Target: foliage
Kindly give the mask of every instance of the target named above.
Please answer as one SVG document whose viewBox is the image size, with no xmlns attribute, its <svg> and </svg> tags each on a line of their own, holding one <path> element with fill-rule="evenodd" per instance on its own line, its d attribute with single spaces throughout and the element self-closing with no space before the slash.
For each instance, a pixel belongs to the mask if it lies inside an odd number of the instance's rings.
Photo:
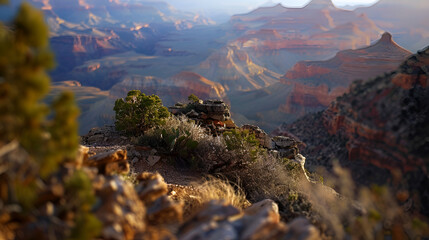
<svg viewBox="0 0 429 240">
<path fill-rule="evenodd" d="M 230 151 L 236 151 L 240 154 L 245 155 L 249 155 L 252 161 L 254 161 L 257 155 L 263 151 L 259 146 L 259 142 L 256 138 L 254 133 L 250 133 L 249 130 L 232 129 L 223 133 L 223 137 L 226 144 L 227 149 Z"/>
<path fill-rule="evenodd" d="M 131 135 L 138 135 L 155 126 L 164 124 L 166 119 L 170 115 L 167 108 L 163 106 L 160 98 L 156 95 L 146 95 L 138 90 L 131 90 L 125 99 L 117 99 L 114 108 L 116 118 L 115 125 L 118 130 L 122 130 Z"/>
<path fill-rule="evenodd" d="M 91 209 L 95 202 L 95 198 L 90 179 L 88 177 L 83 171 L 76 171 L 73 175 L 65 184 L 66 191 L 68 196 L 66 196 L 68 201 L 68 207 L 76 214 L 74 227 L 71 232 L 70 239 L 92 239 L 100 233 L 102 225 L 96 217 L 90 213 Z"/>
<path fill-rule="evenodd" d="M 53 56 L 49 48 L 49 32 L 41 12 L 34 9 L 28 3 L 23 3 L 20 7 L 15 18 L 9 27 L 0 22 L 0 147 L 6 147 L 16 142 L 16 153 L 6 157 L 1 155 L 0 161 L 8 163 L 5 170 L 7 174 L 0 174 L 1 180 L 9 182 L 2 191 L 8 193 L 1 200 L 3 204 L 17 205 L 22 213 L 31 214 L 28 219 L 38 220 L 40 212 L 34 209 L 34 203 L 48 182 L 49 177 L 61 172 L 57 167 L 66 161 L 74 161 L 76 157 L 79 141 L 77 133 L 77 118 L 79 111 L 75 103 L 73 93 L 64 93 L 57 98 L 50 107 L 40 103 L 49 91 L 50 79 L 46 71 L 53 68 L 54 64 Z M 71 237 L 75 239 L 89 239 L 95 237 L 100 224 L 90 211 L 95 198 L 90 181 L 84 172 L 77 172 L 67 184 L 66 189 L 67 201 L 66 206 L 73 208 L 76 213 L 75 217 L 68 222 L 74 226 Z M 64 234 L 68 233 L 67 229 Z"/>
<path fill-rule="evenodd" d="M 199 138 L 204 135 L 203 130 L 198 127 L 194 122 L 187 119 L 185 117 L 179 118 L 173 116 L 167 120 L 167 124 L 153 128 L 140 138 L 140 144 L 149 145 L 157 149 L 163 153 L 171 155 L 174 157 L 185 160 L 189 165 L 194 166 L 198 165 L 196 164 L 194 153 L 199 144 Z"/>
<path fill-rule="evenodd" d="M 192 94 L 188 96 L 188 100 L 192 103 L 198 103 L 200 100 L 196 95 Z"/>
<path fill-rule="evenodd" d="M 0 137 L 3 142 L 9 142 L 16 138 L 28 151 L 33 152 L 37 151 L 43 144 L 42 140 L 44 120 L 48 112 L 47 107 L 39 102 L 49 90 L 49 78 L 45 71 L 53 66 L 53 60 L 52 55 L 47 46 L 48 42 L 48 30 L 44 23 L 42 14 L 38 11 L 32 9 L 29 4 L 23 4 L 20 8 L 11 28 L 1 25 L 3 34 L 0 35 L 0 78 L 0 113 Z M 35 146 L 36 142 L 41 145 Z"/>
</svg>

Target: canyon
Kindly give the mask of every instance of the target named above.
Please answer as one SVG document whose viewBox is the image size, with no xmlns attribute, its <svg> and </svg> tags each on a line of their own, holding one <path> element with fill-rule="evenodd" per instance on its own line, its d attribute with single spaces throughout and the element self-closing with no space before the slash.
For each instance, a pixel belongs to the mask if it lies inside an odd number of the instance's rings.
<svg viewBox="0 0 429 240">
<path fill-rule="evenodd" d="M 409 188 L 420 193 L 420 199 L 414 199 L 413 206 L 426 214 L 429 214 L 427 206 L 428 198 L 427 185 L 429 181 L 427 173 L 429 165 L 429 142 L 427 137 L 429 114 L 429 109 L 426 103 L 429 101 L 429 47 L 403 61 L 396 70 L 379 77 L 364 81 L 356 81 L 350 85 L 349 92 L 333 101 L 326 110 L 314 114 L 310 114 L 291 124 L 284 124 L 274 132 L 280 135 L 294 136 L 307 144 L 303 151 L 310 167 L 323 166 L 332 168 L 334 159 L 338 160 L 341 165 L 350 169 L 352 175 L 357 182 L 365 185 L 376 184 L 395 183 L 399 176 L 401 183 L 396 182 L 400 186 Z"/>
<path fill-rule="evenodd" d="M 253 120 L 270 130 L 276 127 L 272 124 L 268 125 L 268 121 L 275 122 L 270 119 L 278 119 L 277 124 L 281 124 L 282 122 L 289 123 L 309 113 L 312 113 L 326 109 L 330 104 L 334 100 L 348 91 L 348 87 L 354 80 L 373 78 L 396 69 L 411 53 L 394 42 L 390 33 L 384 33 L 380 39 L 370 46 L 354 50 L 346 50 L 338 52 L 333 58 L 323 61 L 303 61 L 299 62 L 282 76 L 279 83 L 275 85 L 275 88 L 284 90 L 278 93 L 270 88 L 239 95 L 231 97 L 233 108 L 240 114 L 246 117 L 245 121 Z M 267 97 L 254 97 L 253 99 L 248 99 L 247 96 L 252 95 L 260 95 L 263 91 Z M 263 105 L 270 107 L 255 108 L 250 106 Z M 268 96 L 276 93 L 276 98 Z"/>
<path fill-rule="evenodd" d="M 366 79 L 394 69 L 409 53 L 397 44 L 413 52 L 426 40 L 424 19 L 425 5 L 415 2 L 408 4 L 401 0 L 383 0 L 372 6 L 351 11 L 336 7 L 330 0 L 312 0 L 306 6 L 299 8 L 286 7 L 280 4 L 267 7 L 260 7 L 247 13 L 233 15 L 227 23 L 217 24 L 200 14 L 177 10 L 168 3 L 162 2 L 126 0 L 120 1 L 97 0 L 87 1 L 31 0 L 31 4 L 42 10 L 51 31 L 50 43 L 58 63 L 56 69 L 50 74 L 54 82 L 77 81 L 85 87 L 95 87 L 103 91 L 109 91 L 109 98 L 98 102 L 91 108 L 97 112 L 101 104 L 103 115 L 115 99 L 128 90 L 139 89 L 144 92 L 159 94 L 167 105 L 184 100 L 191 91 L 200 97 L 219 98 L 231 103 L 233 114 L 239 119 L 238 124 L 253 123 L 262 126 L 266 131 L 270 131 L 283 122 L 290 122 L 306 114 L 326 108 L 332 100 L 346 92 L 349 84 L 356 78 Z M 399 43 L 386 48 L 374 46 L 386 30 Z M 2 20 L 14 13 L 3 6 L 0 10 Z M 87 117 L 82 126 L 94 127 L 94 121 Z M 388 8 L 396 14 L 375 14 L 384 8 Z M 404 17 L 416 13 L 416 19 L 407 21 Z M 10 4 L 13 10 L 21 1 L 13 0 Z M 94 112 L 90 113 L 85 111 L 81 114 L 98 118 Z M 192 84 L 191 88 L 185 91 L 184 84 Z M 365 53 L 367 47 L 374 53 Z"/>
</svg>

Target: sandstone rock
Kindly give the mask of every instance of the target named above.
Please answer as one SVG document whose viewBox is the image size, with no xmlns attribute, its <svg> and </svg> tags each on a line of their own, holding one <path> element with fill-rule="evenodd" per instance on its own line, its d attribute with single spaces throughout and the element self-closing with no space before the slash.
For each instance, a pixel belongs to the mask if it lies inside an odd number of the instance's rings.
<svg viewBox="0 0 429 240">
<path fill-rule="evenodd" d="M 95 190 L 101 201 L 95 210 L 96 215 L 102 222 L 104 227 L 101 236 L 107 239 L 134 239 L 134 236 L 138 233 L 144 231 L 146 225 L 144 221 L 146 214 L 146 209 L 140 200 L 133 187 L 131 184 L 124 182 L 117 176 L 111 176 L 100 180 L 105 182 L 102 186 L 97 185 Z"/>
<path fill-rule="evenodd" d="M 232 217 L 240 214 L 240 211 L 234 207 L 226 205 L 221 202 L 213 201 L 207 203 L 205 207 L 186 223 L 183 225 L 179 231 L 179 239 L 187 240 L 196 239 L 207 239 L 213 237 L 224 237 L 224 239 L 237 239 L 238 234 L 235 228 L 227 225 L 231 225 L 225 221 Z M 223 226 L 218 231 L 219 226 Z M 223 225 L 222 222 L 226 222 Z"/>
<path fill-rule="evenodd" d="M 271 200 L 265 200 L 255 204 L 245 210 L 245 216 L 243 219 L 245 226 L 240 239 L 277 239 L 281 237 L 286 231 L 286 226 L 280 222 L 280 217 L 277 204 Z"/>
<path fill-rule="evenodd" d="M 127 151 L 120 149 L 118 150 L 114 150 L 109 152 L 98 154 L 89 158 L 85 161 L 83 163 L 84 166 L 95 167 L 99 169 L 100 173 L 106 174 L 121 173 L 129 173 L 129 164 L 127 160 Z"/>
<path fill-rule="evenodd" d="M 147 205 L 149 205 L 155 201 L 155 200 L 168 193 L 168 190 L 167 185 L 164 180 L 162 176 L 158 173 L 152 173 L 146 172 L 137 176 L 138 185 L 136 186 L 136 190 L 141 200 Z"/>
<path fill-rule="evenodd" d="M 87 161 L 89 157 L 89 148 L 85 146 L 80 145 L 79 147 L 78 154 L 76 158 L 76 163 L 77 168 L 81 168 L 83 165 L 83 163 Z"/>
<path fill-rule="evenodd" d="M 272 212 L 276 214 L 280 213 L 279 212 L 278 206 L 274 201 L 270 199 L 267 199 L 251 205 L 251 206 L 245 209 L 245 214 L 248 215 L 255 215 L 259 213 L 257 212 L 265 211 Z"/>
<path fill-rule="evenodd" d="M 315 240 L 320 239 L 320 234 L 318 229 L 310 223 L 307 219 L 303 218 L 298 218 L 294 220 L 288 225 L 288 228 L 287 233 L 284 237 L 284 239 L 299 240 Z"/>
<path fill-rule="evenodd" d="M 284 237 L 288 232 L 288 228 L 284 223 L 280 222 L 280 218 L 277 204 L 270 200 L 265 200 L 251 206 L 243 212 L 231 206 L 224 205 L 224 203 L 216 201 L 212 201 L 208 203 L 192 218 L 179 229 L 179 239 L 274 239 L 288 239 Z M 301 229 L 300 236 L 304 236 L 305 229 Z M 313 233 L 311 229 L 312 225 L 308 226 L 309 233 Z"/>
<path fill-rule="evenodd" d="M 184 114 L 189 118 L 195 121 L 203 127 L 204 127 L 214 135 L 219 135 L 227 128 L 231 129 L 237 127 L 231 118 L 229 107 L 221 100 L 207 100 L 194 103 L 182 104 L 177 104 L 173 107 L 169 107 L 170 112 L 175 115 L 180 115 Z"/>
<path fill-rule="evenodd" d="M 174 223 L 177 224 L 181 222 L 183 213 L 183 206 L 181 202 L 175 202 L 166 195 L 168 192 L 167 184 L 165 182 L 162 176 L 158 173 L 150 173 L 146 172 L 141 174 L 137 178 L 138 184 L 135 188 L 140 198 L 147 208 L 146 218 L 149 224 L 154 225 Z"/>
<path fill-rule="evenodd" d="M 171 223 L 175 224 L 179 224 L 182 220 L 183 212 L 183 204 L 175 202 L 167 196 L 163 195 L 154 201 L 154 202 L 146 206 L 148 206 L 146 219 L 148 220 L 149 224 L 154 225 L 164 224 L 165 225 Z"/>
<path fill-rule="evenodd" d="M 158 163 L 161 158 L 160 156 L 149 156 L 147 159 L 148 164 L 151 166 L 153 166 L 157 163 Z"/>
</svg>

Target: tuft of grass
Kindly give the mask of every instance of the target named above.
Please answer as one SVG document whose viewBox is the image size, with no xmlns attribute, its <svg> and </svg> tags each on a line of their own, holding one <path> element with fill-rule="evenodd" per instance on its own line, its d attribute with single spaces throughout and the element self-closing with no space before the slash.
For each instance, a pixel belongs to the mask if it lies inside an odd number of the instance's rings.
<svg viewBox="0 0 429 240">
<path fill-rule="evenodd" d="M 251 205 L 249 201 L 248 201 L 244 192 L 239 186 L 225 179 L 220 179 L 209 175 L 206 179 L 190 183 L 189 186 L 180 186 L 174 185 L 170 186 L 170 196 L 176 201 L 184 203 L 183 208 L 183 216 L 187 218 L 192 216 L 200 210 L 208 202 L 215 200 L 222 201 L 239 209 L 245 209 Z"/>
<path fill-rule="evenodd" d="M 194 182 L 190 184 L 196 191 L 197 200 L 201 205 L 208 202 L 212 200 L 223 200 L 226 204 L 231 205 L 239 209 L 243 209 L 250 206 L 250 202 L 248 201 L 244 192 L 238 185 L 231 182 L 227 180 L 223 180 L 210 176 L 202 182 Z"/>
</svg>

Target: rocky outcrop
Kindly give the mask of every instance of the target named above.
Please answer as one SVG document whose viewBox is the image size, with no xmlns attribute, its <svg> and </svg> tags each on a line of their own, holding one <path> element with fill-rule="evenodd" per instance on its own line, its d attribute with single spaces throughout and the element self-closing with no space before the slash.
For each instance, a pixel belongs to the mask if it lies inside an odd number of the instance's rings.
<svg viewBox="0 0 429 240">
<path fill-rule="evenodd" d="M 176 103 L 175 106 L 169 107 L 169 111 L 173 114 L 177 116 L 184 115 L 190 119 L 194 120 L 200 125 L 205 128 L 211 133 L 216 136 L 222 133 L 227 129 L 232 129 L 237 127 L 231 117 L 228 105 L 221 100 L 207 100 L 203 101 L 201 100 L 198 102 L 194 102 L 186 104 L 180 103 Z"/>
<path fill-rule="evenodd" d="M 93 231 L 100 230 L 96 237 L 102 239 L 238 239 L 277 239 L 287 237 L 291 239 L 317 239 L 320 235 L 317 228 L 304 219 L 297 218 L 288 225 L 280 221 L 279 208 L 275 202 L 267 199 L 242 210 L 218 201 L 211 201 L 197 210 L 195 214 L 183 222 L 183 203 L 174 199 L 179 192 L 173 194 L 160 174 L 145 172 L 136 176 L 133 184 L 129 181 L 124 181 L 119 175 L 103 174 L 96 169 L 102 169 L 106 162 L 116 158 L 124 152 L 115 152 L 115 154 L 97 154 L 99 158 L 90 157 L 86 148 L 82 146 L 77 162 L 85 164 L 90 161 L 93 168 L 83 167 L 72 162 L 68 162 L 52 175 L 45 179 L 40 179 L 39 194 L 36 198 L 32 213 L 23 213 L 20 207 L 7 197 L 9 193 L 14 197 L 12 182 L 17 177 L 24 179 L 37 178 L 37 168 L 17 142 L 0 146 L 0 166 L 4 171 L 0 172 L 0 186 L 3 191 L 0 195 L 2 201 L 0 225 L 0 237 L 7 239 L 27 239 L 37 237 L 43 239 L 53 237 L 59 239 L 69 236 L 71 231 L 78 231 L 73 223 L 86 224 L 92 228 L 84 231 Z M 78 220 L 81 213 L 77 209 L 91 213 L 83 220 Z M 81 191 L 78 198 L 70 199 L 70 194 L 74 191 Z M 92 196 L 95 196 L 94 205 L 84 202 Z M 89 234 L 81 230 L 80 234 Z"/>
<path fill-rule="evenodd" d="M 367 184 L 376 183 L 385 185 L 395 172 L 402 172 L 403 176 L 402 181 L 412 189 L 417 189 L 421 195 L 420 202 L 427 202 L 429 194 L 427 190 L 421 189 L 428 181 L 429 155 L 429 143 L 427 137 L 429 110 L 427 103 L 429 99 L 429 49 L 428 48 L 410 57 L 395 71 L 368 81 L 357 81 L 352 84 L 348 93 L 340 97 L 330 105 L 328 109 L 321 113 L 307 116 L 291 125 L 282 126 L 284 131 L 290 132 L 306 143 L 308 148 L 304 150 L 310 166 L 323 165 L 329 167 L 332 163 L 332 159 L 339 159 L 341 164 L 351 169 L 352 175 L 360 183 Z M 415 203 L 414 207 L 429 215 L 428 206 Z"/>
<path fill-rule="evenodd" d="M 386 72 L 389 72 L 397 68 L 407 56 L 412 54 L 398 45 L 393 41 L 390 33 L 384 33 L 380 40 L 371 46 L 362 49 L 341 51 L 332 59 L 325 61 L 319 61 L 299 62 L 280 79 L 281 83 L 293 86 L 293 91 L 287 96 L 286 103 L 280 107 L 280 111 L 287 113 L 295 114 L 302 116 L 308 113 L 322 110 L 338 97 L 346 92 L 350 83 L 358 78 L 363 79 L 373 78 Z"/>
<path fill-rule="evenodd" d="M 305 219 L 296 219 L 288 226 L 280 221 L 277 204 L 271 200 L 267 200 L 256 204 L 243 211 L 220 202 L 213 201 L 208 203 L 203 209 L 180 228 L 179 233 L 179 239 L 202 239 L 279 239 L 285 238 L 292 239 L 316 239 L 320 237 L 318 230 Z"/>
<path fill-rule="evenodd" d="M 99 154 L 89 157 L 84 157 L 83 162 L 83 166 L 93 167 L 97 168 L 99 173 L 107 175 L 118 174 L 126 174 L 130 171 L 130 167 L 127 158 L 127 151 L 121 149 Z"/>
</svg>

